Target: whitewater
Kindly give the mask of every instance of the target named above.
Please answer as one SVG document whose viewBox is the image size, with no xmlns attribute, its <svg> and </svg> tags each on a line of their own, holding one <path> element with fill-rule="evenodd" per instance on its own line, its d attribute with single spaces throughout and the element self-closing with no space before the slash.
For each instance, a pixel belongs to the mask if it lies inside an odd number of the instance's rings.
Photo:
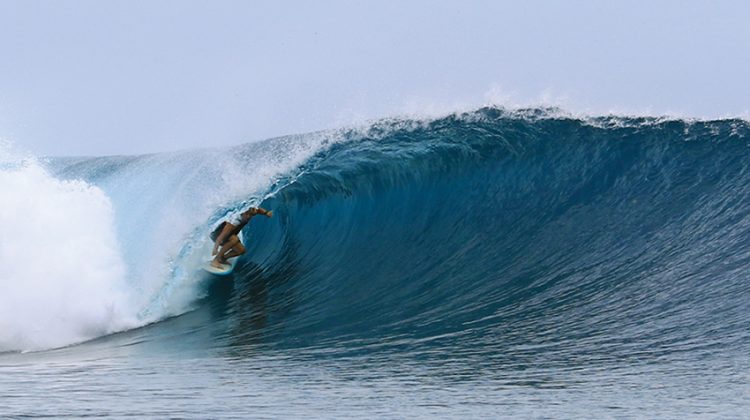
<svg viewBox="0 0 750 420">
<path fill-rule="evenodd" d="M 577 116 L 549 108 L 508 109 L 491 107 L 434 118 L 390 118 L 360 126 L 277 138 L 225 148 L 130 156 L 36 158 L 0 147 L 0 391 L 0 414 L 11 417 L 82 417 L 96 412 L 121 417 L 460 417 L 741 417 L 750 405 L 748 384 L 750 227 L 750 124 L 740 119 L 694 120 L 661 117 Z M 207 233 L 227 216 L 257 205 L 274 211 L 273 219 L 254 221 L 242 232 L 248 251 L 230 278 L 216 278 L 200 270 L 210 245 Z"/>
</svg>

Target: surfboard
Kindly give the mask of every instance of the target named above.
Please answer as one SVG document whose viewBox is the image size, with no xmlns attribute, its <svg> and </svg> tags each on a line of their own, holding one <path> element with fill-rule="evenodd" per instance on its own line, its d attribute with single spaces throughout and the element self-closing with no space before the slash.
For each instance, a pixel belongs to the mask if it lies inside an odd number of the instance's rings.
<svg viewBox="0 0 750 420">
<path fill-rule="evenodd" d="M 224 276 L 228 275 L 232 273 L 236 264 L 235 265 L 236 257 L 235 259 L 230 260 L 228 264 L 223 265 L 223 268 L 218 268 L 211 265 L 211 260 L 205 262 L 203 266 L 203 270 L 209 273 L 220 276 Z"/>
<path fill-rule="evenodd" d="M 237 261 L 237 257 L 233 258 L 228 261 L 228 264 L 224 264 L 222 268 L 213 267 L 210 262 L 213 260 L 213 256 L 210 256 L 208 260 L 203 263 L 202 269 L 207 272 L 219 276 L 224 276 L 228 275 L 232 273 L 235 267 Z M 211 254 L 208 251 L 207 254 Z"/>
</svg>

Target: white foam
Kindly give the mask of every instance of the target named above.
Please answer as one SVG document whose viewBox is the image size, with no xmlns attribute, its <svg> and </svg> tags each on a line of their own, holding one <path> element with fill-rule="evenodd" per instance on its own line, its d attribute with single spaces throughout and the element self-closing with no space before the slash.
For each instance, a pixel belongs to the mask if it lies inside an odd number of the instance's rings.
<svg viewBox="0 0 750 420">
<path fill-rule="evenodd" d="M 102 190 L 83 181 L 62 181 L 53 177 L 32 159 L 16 160 L 0 149 L 0 271 L 0 351 L 35 350 L 64 346 L 130 327 L 135 323 L 125 286 L 125 270 L 114 229 L 114 212 L 109 199 Z"/>
</svg>

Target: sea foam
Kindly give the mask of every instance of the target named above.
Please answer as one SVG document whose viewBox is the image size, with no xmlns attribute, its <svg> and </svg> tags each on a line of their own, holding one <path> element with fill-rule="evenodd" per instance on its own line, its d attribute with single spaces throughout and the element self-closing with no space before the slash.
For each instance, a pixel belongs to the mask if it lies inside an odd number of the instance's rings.
<svg viewBox="0 0 750 420">
<path fill-rule="evenodd" d="M 0 351 L 33 350 L 63 346 L 129 327 L 134 319 L 128 312 L 128 297 L 124 284 L 126 273 L 114 229 L 114 211 L 109 199 L 102 190 L 81 180 L 63 181 L 52 176 L 34 159 L 15 160 L 5 155 L 0 170 L 0 283 Z"/>
</svg>

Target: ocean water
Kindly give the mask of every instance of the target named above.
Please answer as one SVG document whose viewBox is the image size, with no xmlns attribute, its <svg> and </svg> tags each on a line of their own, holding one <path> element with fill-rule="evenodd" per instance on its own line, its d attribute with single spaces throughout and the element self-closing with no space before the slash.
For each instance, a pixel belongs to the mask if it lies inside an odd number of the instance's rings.
<svg viewBox="0 0 750 420">
<path fill-rule="evenodd" d="M 37 159 L 1 151 L 0 166 L 0 415 L 11 418 L 111 416 L 137 418 L 692 418 L 742 418 L 750 408 L 750 125 L 742 120 L 686 120 L 651 117 L 576 117 L 555 109 L 485 108 L 435 119 L 386 119 L 367 126 L 278 138 L 234 147 L 152 155 Z M 274 210 L 273 219 L 255 218 L 242 234 L 248 250 L 231 277 L 215 277 L 199 270 L 207 256 L 207 233 L 226 216 L 253 204 Z"/>
</svg>

